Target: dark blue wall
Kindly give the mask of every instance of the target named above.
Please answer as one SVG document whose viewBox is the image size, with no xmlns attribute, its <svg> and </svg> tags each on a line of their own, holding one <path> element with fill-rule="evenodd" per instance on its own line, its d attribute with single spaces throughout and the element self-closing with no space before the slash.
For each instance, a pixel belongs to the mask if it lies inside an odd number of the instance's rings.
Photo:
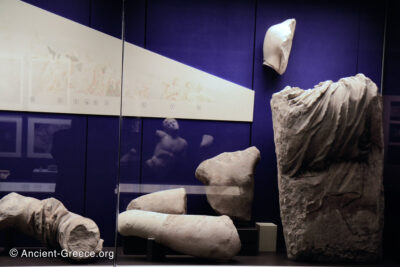
<svg viewBox="0 0 400 267">
<path fill-rule="evenodd" d="M 396 135 L 394 130 L 399 128 L 400 120 L 400 109 L 392 111 L 392 105 L 400 106 L 400 92 L 398 80 L 400 73 L 398 65 L 400 58 L 400 29 L 399 25 L 400 5 L 400 1 L 388 0 L 386 44 L 384 71 L 383 95 L 386 105 L 384 106 L 385 112 L 390 114 L 392 122 L 386 122 L 386 126 L 388 130 L 385 134 L 389 136 L 386 148 L 387 148 L 385 162 L 385 206 L 384 251 L 391 254 L 400 259 L 400 255 L 397 250 L 400 246 L 400 214 L 398 211 L 398 203 L 400 203 L 400 181 L 399 177 L 400 167 L 400 143 L 394 139 L 398 138 L 400 131 L 398 129 Z M 396 103 L 391 104 L 390 101 L 394 98 Z"/>
<path fill-rule="evenodd" d="M 121 182 L 126 183 L 201 185 L 194 177 L 194 170 L 202 160 L 226 151 L 233 151 L 255 145 L 260 149 L 262 158 L 257 168 L 255 180 L 255 199 L 253 207 L 253 220 L 274 222 L 280 226 L 275 150 L 269 101 L 273 93 L 281 90 L 287 85 L 310 88 L 324 80 L 335 80 L 363 72 L 380 86 L 384 18 L 385 12 L 384 5 L 379 1 L 320 1 L 204 0 L 186 1 L 182 0 L 125 0 L 125 37 L 127 41 L 181 62 L 254 90 L 255 96 L 254 121 L 249 123 L 179 120 L 180 134 L 189 144 L 184 164 L 163 174 L 155 173 L 146 166 L 145 161 L 151 156 L 158 141 L 154 132 L 162 127 L 162 119 L 123 118 L 121 133 L 121 156 L 126 155 L 132 149 L 137 152 L 121 165 Z M 82 135 L 79 140 L 67 141 L 82 143 L 84 159 L 73 159 L 83 164 L 85 174 L 71 175 L 70 180 L 75 179 L 82 183 L 81 187 L 71 191 L 69 197 L 79 202 L 75 208 L 97 222 L 107 245 L 112 245 L 114 233 L 116 197 L 114 193 L 118 172 L 118 117 L 75 116 L 81 120 L 79 130 Z M 121 37 L 121 2 L 109 0 L 85 0 L 63 1 L 28 0 L 28 2 L 116 37 Z M 296 18 L 297 26 L 288 67 L 284 75 L 279 76 L 272 70 L 262 65 L 262 44 L 266 30 L 271 26 L 289 18 Z M 203 195 L 189 195 L 188 208 L 191 213 L 213 214 Z M 203 134 L 214 135 L 214 143 L 207 152 L 200 151 L 199 144 Z M 130 200 L 137 195 L 122 193 L 120 209 L 125 209 Z M 279 234 L 279 246 L 283 248 L 283 237 Z"/>
</svg>

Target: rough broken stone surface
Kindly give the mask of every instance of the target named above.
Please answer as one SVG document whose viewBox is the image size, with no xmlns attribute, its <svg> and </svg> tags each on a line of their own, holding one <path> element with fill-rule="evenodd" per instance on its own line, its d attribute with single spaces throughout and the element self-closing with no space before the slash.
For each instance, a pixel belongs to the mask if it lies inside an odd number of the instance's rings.
<svg viewBox="0 0 400 267">
<path fill-rule="evenodd" d="M 183 188 L 173 189 L 160 191 L 148 194 L 137 198 L 131 201 L 127 207 L 127 210 L 136 209 L 140 210 L 157 212 L 171 214 L 185 214 L 187 210 L 187 201 L 186 190 Z"/>
<path fill-rule="evenodd" d="M 267 30 L 264 40 L 263 49 L 263 55 L 264 59 L 263 64 L 272 68 L 281 75 L 284 73 L 287 67 L 292 45 L 296 24 L 296 19 L 288 19 L 283 22 L 272 26 Z"/>
<path fill-rule="evenodd" d="M 381 97 L 375 84 L 361 73 L 356 76 L 344 78 L 335 83 L 331 81 L 322 82 L 309 91 L 289 86 L 280 92 L 273 95 L 271 102 L 275 143 L 278 167 L 278 178 L 281 215 L 288 257 L 296 260 L 343 261 L 370 261 L 377 260 L 381 254 L 384 203 L 383 198 L 383 152 L 382 111 Z"/>
<path fill-rule="evenodd" d="M 40 200 L 35 198 L 22 196 L 16 193 L 11 193 L 0 199 L 0 229 L 9 228 L 13 227 L 26 234 L 35 237 L 45 245 L 55 248 L 59 247 L 67 252 L 73 260 L 82 260 L 88 258 L 90 252 L 99 253 L 102 249 L 103 241 L 100 237 L 100 233 L 98 227 L 92 220 L 68 211 L 58 199 L 51 198 Z"/>
<path fill-rule="evenodd" d="M 153 238 L 159 243 L 179 252 L 197 257 L 215 259 L 230 259 L 238 253 L 241 247 L 240 240 L 237 231 L 230 218 L 226 216 L 183 215 L 176 215 L 145 211 L 137 210 L 129 210 L 119 214 L 118 220 L 118 230 L 121 235 L 126 236 L 136 236 L 144 238 Z"/>
<path fill-rule="evenodd" d="M 239 220 L 250 220 L 254 191 L 254 177 L 256 165 L 260 159 L 260 151 L 254 146 L 242 151 L 230 152 L 226 152 L 204 161 L 198 167 L 195 174 L 197 179 L 207 186 L 206 189 L 207 199 L 212 208 L 219 214 L 226 215 Z"/>
</svg>

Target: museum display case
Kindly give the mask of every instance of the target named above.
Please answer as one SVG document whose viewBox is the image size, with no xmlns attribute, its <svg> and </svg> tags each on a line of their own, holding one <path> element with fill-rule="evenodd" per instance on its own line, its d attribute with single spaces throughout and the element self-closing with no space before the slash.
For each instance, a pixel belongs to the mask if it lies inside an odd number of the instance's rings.
<svg viewBox="0 0 400 267">
<path fill-rule="evenodd" d="M 0 67 L 1 84 L 0 93 L 1 110 L 0 119 L 1 128 L 0 193 L 2 198 L 1 211 L 1 241 L 2 253 L 0 265 L 33 265 L 69 263 L 91 257 L 91 253 L 102 257 L 97 260 L 103 264 L 112 265 L 114 261 L 115 211 L 117 195 L 119 119 L 121 97 L 122 43 L 122 1 L 91 3 L 87 1 L 7 1 L 0 1 L 1 24 Z M 85 250 L 89 255 L 71 255 L 73 250 Z"/>
<path fill-rule="evenodd" d="M 369 266 L 396 265 L 399 261 L 396 248 L 400 245 L 399 218 L 396 204 L 399 200 L 400 94 L 396 82 L 400 42 L 396 20 L 400 7 L 395 1 L 322 1 L 218 0 L 214 1 L 152 0 L 0 0 L 0 159 L 0 266 L 81 265 L 122 266 L 147 265 L 220 265 L 308 266 L 365 264 Z"/>
</svg>

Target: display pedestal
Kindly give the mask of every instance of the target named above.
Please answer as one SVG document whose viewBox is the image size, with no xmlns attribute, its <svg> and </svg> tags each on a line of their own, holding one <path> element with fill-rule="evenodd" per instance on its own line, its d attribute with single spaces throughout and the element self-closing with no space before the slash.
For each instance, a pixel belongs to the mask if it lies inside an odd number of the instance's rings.
<svg viewBox="0 0 400 267">
<path fill-rule="evenodd" d="M 15 247 L 15 230 L 13 229 L 8 229 L 3 231 L 4 237 L 3 244 L 2 244 L 4 248 L 5 249 L 1 252 L 7 255 L 9 255 L 10 248 L 11 249 Z"/>
<path fill-rule="evenodd" d="M 166 255 L 165 249 L 167 249 L 163 246 L 157 243 L 156 243 L 154 238 L 148 238 L 147 241 L 147 250 L 146 252 L 147 256 L 147 260 L 152 261 L 161 261 L 165 259 L 165 253 Z"/>
<path fill-rule="evenodd" d="M 253 221 L 247 222 L 234 221 L 234 223 L 237 229 L 241 243 L 241 249 L 238 255 L 247 256 L 253 256 L 258 254 L 259 244 L 259 232 L 254 222 Z"/>
<path fill-rule="evenodd" d="M 166 247 L 155 242 L 154 238 L 149 238 L 147 239 L 138 237 L 128 236 L 122 236 L 122 240 L 123 252 L 126 255 L 147 255 L 147 259 L 150 261 L 162 261 L 166 255 L 182 255 L 182 253 L 172 250 Z M 241 242 L 241 249 L 238 255 L 247 256 L 253 256 L 258 254 L 259 242 L 259 232 L 254 222 L 234 222 L 238 232 Z"/>
<path fill-rule="evenodd" d="M 166 255 L 182 255 L 182 253 L 177 252 L 155 242 L 154 238 L 148 238 L 148 239 L 137 237 L 130 236 L 122 237 L 123 253 L 126 255 L 146 255 L 148 261 L 163 261 Z"/>
</svg>

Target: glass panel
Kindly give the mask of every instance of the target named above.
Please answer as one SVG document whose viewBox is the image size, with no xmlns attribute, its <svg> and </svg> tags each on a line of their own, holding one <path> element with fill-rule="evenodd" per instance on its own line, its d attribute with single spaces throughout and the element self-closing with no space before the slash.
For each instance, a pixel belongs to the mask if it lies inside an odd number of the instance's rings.
<svg viewBox="0 0 400 267">
<path fill-rule="evenodd" d="M 377 84 L 383 94 L 385 226 L 383 244 L 384 257 L 376 266 L 391 265 L 398 257 L 399 237 L 397 209 L 400 187 L 398 180 L 400 141 L 399 93 L 397 83 L 398 28 L 396 22 L 400 6 L 392 0 L 383 3 L 376 1 L 358 2 L 235 0 L 192 1 L 172 0 L 53 0 L 0 0 L 0 252 L 0 266 L 21 265 L 74 265 L 78 264 L 111 265 L 205 264 L 220 265 L 320 265 L 320 263 L 296 263 L 288 259 L 280 214 L 277 164 L 270 102 L 272 95 L 289 85 L 306 89 L 326 80 L 336 80 L 362 72 Z M 263 63 L 263 44 L 268 28 L 290 18 L 296 18 L 296 28 L 286 72 L 280 75 Z M 247 187 L 236 180 L 247 161 L 256 166 L 252 188 L 252 167 L 248 167 L 250 182 Z M 227 231 L 239 237 L 242 249 L 228 242 L 218 246 L 218 240 Z M 203 167 L 209 174 L 195 174 L 201 163 L 218 156 L 216 168 Z M 262 156 L 258 164 L 255 150 L 242 158 L 236 154 L 221 154 L 244 150 L 256 146 Z M 144 195 L 184 187 L 186 197 L 181 191 L 133 200 Z M 66 252 L 79 250 L 90 260 L 77 262 L 68 258 L 81 257 Z M 214 182 L 203 182 L 206 175 L 214 177 Z M 170 212 L 184 213 L 188 215 L 167 216 Z M 220 254 L 225 249 L 232 253 L 225 257 Z M 158 211 L 157 215 L 135 210 Z M 240 198 L 244 190 L 248 193 L 248 199 Z M 92 233 L 84 232 L 91 225 Z M 236 215 L 244 209 L 246 215 Z"/>
<path fill-rule="evenodd" d="M 382 89 L 383 48 L 386 16 L 386 7 L 377 1 L 362 5 L 356 1 L 339 2 L 247 1 L 169 1 L 155 0 L 132 1 L 126 0 L 124 8 L 125 40 L 121 143 L 119 194 L 119 229 L 117 247 L 117 265 L 200 264 L 257 265 L 297 265 L 288 259 L 280 215 L 277 164 L 270 102 L 272 95 L 289 85 L 307 89 L 323 81 L 342 79 L 362 72 Z M 252 146 L 257 147 L 262 157 L 255 169 L 253 199 L 247 209 L 251 218 L 238 218 L 216 207 L 211 198 L 219 198 L 219 205 L 229 205 L 229 200 L 234 201 L 235 190 L 243 190 L 238 184 L 224 182 L 238 173 L 227 173 L 212 186 L 202 182 L 196 170 L 202 162 L 224 153 L 244 150 Z M 203 237 L 209 237 L 208 245 L 214 249 L 211 254 L 218 252 L 216 226 L 212 224 L 202 227 L 177 215 L 168 215 L 161 211 L 178 207 L 180 192 L 162 195 L 148 194 L 176 188 L 185 188 L 187 215 L 203 215 L 215 218 L 222 214 L 230 215 L 241 242 L 241 250 L 230 261 L 210 259 L 198 252 L 205 248 Z M 263 43 L 268 28 L 289 18 L 296 18 L 296 27 L 288 67 L 282 76 L 263 64 Z M 398 139 L 398 127 L 392 123 L 390 131 L 392 141 Z M 392 146 L 387 153 L 395 161 L 396 147 Z M 246 115 L 250 108 L 250 120 Z M 238 204 L 234 211 L 242 209 Z M 308 262 L 304 265 L 319 265 Z M 155 214 L 150 211 L 156 211 L 163 214 Z M 193 249 L 192 243 L 199 245 Z"/>
<path fill-rule="evenodd" d="M 23 265 L 35 266 L 42 265 L 73 265 L 79 264 L 113 265 L 114 259 L 117 195 L 119 123 L 121 92 L 122 40 L 122 1 L 98 0 L 21 1 L 5 0 L 0 2 L 0 33 L 1 37 L 0 52 L 0 196 L 0 244 L 3 253 L 0 257 L 0 266 Z"/>
</svg>

